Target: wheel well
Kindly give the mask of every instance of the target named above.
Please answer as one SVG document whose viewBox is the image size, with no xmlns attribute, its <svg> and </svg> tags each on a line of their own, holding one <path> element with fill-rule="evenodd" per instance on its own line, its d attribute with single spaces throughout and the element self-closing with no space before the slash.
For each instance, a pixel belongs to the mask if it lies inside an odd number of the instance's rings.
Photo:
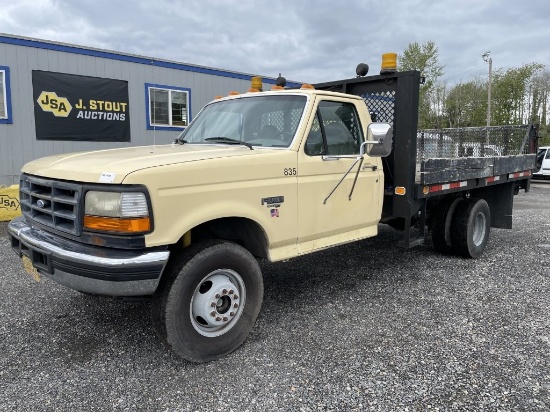
<svg viewBox="0 0 550 412">
<path fill-rule="evenodd" d="M 260 258 L 267 258 L 268 254 L 268 246 L 267 235 L 260 225 L 250 219 L 235 217 L 230 217 L 226 218 L 220 218 L 200 224 L 191 230 L 191 245 L 201 240 L 214 239 L 218 239 L 231 241 L 240 245 L 247 249 L 253 256 Z M 183 235 L 178 244 L 182 245 Z"/>
<path fill-rule="evenodd" d="M 455 194 L 444 195 L 437 198 L 430 198 L 427 205 L 427 217 L 428 227 L 431 227 L 434 213 L 438 210 L 442 202 L 449 198 L 454 197 L 477 198 L 484 199 L 488 204 L 491 214 L 491 227 L 497 228 L 508 229 L 512 229 L 512 214 L 515 183 L 512 182 L 502 184 L 478 188 L 469 191 L 469 196 L 465 196 L 466 192 L 459 192 Z"/>
<path fill-rule="evenodd" d="M 513 200 L 515 191 L 515 182 L 511 181 L 503 184 L 476 189 L 471 191 L 471 197 L 484 199 L 488 204 L 491 214 L 491 227 L 506 229 L 512 229 Z"/>
<path fill-rule="evenodd" d="M 463 197 L 463 192 L 439 196 L 437 197 L 429 198 L 427 202 L 427 208 L 426 210 L 427 216 L 426 220 L 428 228 L 431 230 L 433 223 L 434 217 L 443 205 L 447 202 L 452 202 L 455 198 Z"/>
</svg>

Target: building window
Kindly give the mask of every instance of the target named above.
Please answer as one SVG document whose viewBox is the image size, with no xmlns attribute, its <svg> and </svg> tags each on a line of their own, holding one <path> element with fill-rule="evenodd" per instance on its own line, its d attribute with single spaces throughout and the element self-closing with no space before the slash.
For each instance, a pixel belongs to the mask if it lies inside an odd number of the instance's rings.
<svg viewBox="0 0 550 412">
<path fill-rule="evenodd" d="M 11 102 L 10 87 L 10 83 L 9 68 L 5 66 L 0 66 L 0 123 L 8 124 L 12 124 Z"/>
<path fill-rule="evenodd" d="M 180 130 L 186 127 L 191 120 L 190 99 L 191 90 L 187 88 L 174 87 L 147 83 L 145 86 L 146 93 L 147 123 L 147 129 L 176 130 Z"/>
</svg>

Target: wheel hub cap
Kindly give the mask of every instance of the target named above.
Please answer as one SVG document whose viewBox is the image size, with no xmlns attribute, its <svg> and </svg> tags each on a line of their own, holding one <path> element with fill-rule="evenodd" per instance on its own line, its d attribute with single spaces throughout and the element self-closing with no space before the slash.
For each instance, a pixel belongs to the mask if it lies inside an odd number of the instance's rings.
<svg viewBox="0 0 550 412">
<path fill-rule="evenodd" d="M 193 326 L 201 335 L 211 337 L 218 336 L 226 332 L 233 327 L 243 311 L 245 296 L 245 288 L 244 283 L 239 274 L 232 270 L 225 269 L 215 271 L 206 276 L 196 288 L 191 301 L 191 319 Z"/>
<path fill-rule="evenodd" d="M 483 241 L 485 237 L 486 227 L 486 216 L 482 213 L 478 213 L 475 217 L 474 223 L 473 234 L 473 241 L 476 246 L 480 246 Z"/>
</svg>

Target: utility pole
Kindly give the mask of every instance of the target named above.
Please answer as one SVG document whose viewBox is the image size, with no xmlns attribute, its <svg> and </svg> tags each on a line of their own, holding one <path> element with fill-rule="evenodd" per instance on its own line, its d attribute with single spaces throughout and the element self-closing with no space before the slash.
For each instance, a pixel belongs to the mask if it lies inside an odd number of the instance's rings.
<svg viewBox="0 0 550 412">
<path fill-rule="evenodd" d="M 488 89 L 488 95 L 487 118 L 487 125 L 488 129 L 490 127 L 491 123 L 491 98 L 492 76 L 492 58 L 488 57 L 490 56 L 490 51 L 486 51 L 482 56 L 483 60 L 489 64 L 489 68 Z M 487 143 L 489 143 L 489 129 L 487 131 Z"/>
</svg>

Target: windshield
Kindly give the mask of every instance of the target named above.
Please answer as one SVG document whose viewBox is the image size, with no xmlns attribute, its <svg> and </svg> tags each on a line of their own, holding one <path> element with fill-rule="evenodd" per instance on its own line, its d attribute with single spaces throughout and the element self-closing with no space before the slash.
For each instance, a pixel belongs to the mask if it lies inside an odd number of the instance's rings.
<svg viewBox="0 0 550 412">
<path fill-rule="evenodd" d="M 255 96 L 216 102 L 206 106 L 181 135 L 179 139 L 189 143 L 210 143 L 239 144 L 246 143 L 253 146 L 286 148 L 291 144 L 302 116 L 307 100 L 306 96 L 294 95 L 260 95 Z"/>
</svg>

